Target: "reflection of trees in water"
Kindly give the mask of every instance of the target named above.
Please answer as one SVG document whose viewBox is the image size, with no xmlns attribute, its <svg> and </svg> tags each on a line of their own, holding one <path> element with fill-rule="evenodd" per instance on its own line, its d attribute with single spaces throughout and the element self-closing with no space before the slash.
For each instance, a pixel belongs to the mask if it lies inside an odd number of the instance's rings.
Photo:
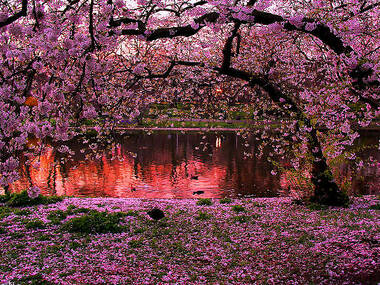
<svg viewBox="0 0 380 285">
<path fill-rule="evenodd" d="M 268 174 L 269 165 L 264 161 L 254 157 L 246 159 L 244 157 L 244 151 L 247 151 L 247 147 L 243 146 L 245 140 L 238 137 L 233 133 L 229 133 L 221 135 L 212 133 L 207 135 L 194 133 L 195 134 L 180 134 L 156 134 L 152 136 L 146 135 L 141 136 L 132 140 L 127 139 L 122 143 L 123 153 L 132 152 L 136 152 L 138 158 L 138 162 L 141 166 L 141 171 L 143 175 L 147 180 L 151 180 L 155 172 L 151 170 L 153 165 L 165 165 L 171 167 L 169 176 L 173 186 L 179 177 L 186 178 L 206 172 L 215 167 L 225 170 L 225 175 L 219 182 L 219 187 L 226 189 L 234 189 L 245 194 L 253 191 L 261 195 L 268 195 L 265 190 L 270 189 L 278 190 L 278 181 L 276 186 L 276 178 Z M 250 151 L 253 152 L 255 147 L 253 137 L 250 140 Z M 216 145 L 217 138 L 221 138 L 221 141 Z"/>
<path fill-rule="evenodd" d="M 41 187 L 44 193 L 51 194 L 59 194 L 65 189 L 65 194 L 111 196 L 128 196 L 144 195 L 142 190 L 132 194 L 128 192 L 133 188 L 147 190 L 142 186 L 149 184 L 151 188 L 156 188 L 175 196 L 190 197 L 193 190 L 214 189 L 216 195 L 226 196 L 228 191 L 234 189 L 235 194 L 263 196 L 286 195 L 291 189 L 291 179 L 283 176 L 280 186 L 279 177 L 271 175 L 272 165 L 266 160 L 267 152 L 264 148 L 264 155 L 259 159 L 254 156 L 246 158 L 245 153 L 255 153 L 258 147 L 253 135 L 245 139 L 233 133 L 202 133 L 157 133 L 150 135 L 144 133 L 134 134 L 119 138 L 104 151 L 100 146 L 95 153 L 89 150 L 81 151 L 83 144 L 79 141 L 72 141 L 68 143 L 75 154 L 71 157 L 52 148 L 41 157 L 41 163 L 47 169 L 38 171 L 25 166 L 22 183 L 30 185 L 30 180 L 38 180 L 38 184 L 45 179 L 45 184 Z M 354 175 L 355 169 L 348 165 L 341 165 L 338 172 L 347 177 Z M 374 168 L 362 169 L 366 176 L 372 175 L 371 179 L 375 182 L 379 180 L 378 169 Z M 361 187 L 360 182 L 356 181 L 355 187 Z M 111 153 L 115 153 L 116 159 L 112 158 Z M 289 161 L 280 161 L 285 165 Z M 362 191 L 376 191 L 366 189 Z M 282 191 L 277 191 L 282 187 Z"/>
</svg>

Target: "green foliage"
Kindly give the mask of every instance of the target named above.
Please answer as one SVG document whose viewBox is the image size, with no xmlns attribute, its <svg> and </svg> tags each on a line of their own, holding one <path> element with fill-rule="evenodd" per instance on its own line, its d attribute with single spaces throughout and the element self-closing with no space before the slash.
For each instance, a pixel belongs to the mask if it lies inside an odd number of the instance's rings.
<svg viewBox="0 0 380 285">
<path fill-rule="evenodd" d="M 136 228 L 134 231 L 135 234 L 138 234 L 143 233 L 147 230 L 144 228 Z"/>
<path fill-rule="evenodd" d="M 42 277 L 41 273 L 40 273 L 33 275 L 25 276 L 19 279 L 14 279 L 8 284 L 23 284 L 40 285 L 47 285 L 54 284 L 47 281 Z"/>
<path fill-rule="evenodd" d="M 197 218 L 196 216 L 196 220 L 207 220 L 211 218 L 213 216 L 205 212 L 199 212 Z"/>
<path fill-rule="evenodd" d="M 47 217 L 53 224 L 60 224 L 60 222 L 66 218 L 68 214 L 67 213 L 66 211 L 60 210 L 55 210 L 50 212 Z"/>
<path fill-rule="evenodd" d="M 317 203 L 311 203 L 307 205 L 307 208 L 311 210 L 326 210 L 328 207 L 326 205 L 322 205 Z"/>
<path fill-rule="evenodd" d="M 180 216 L 186 213 L 186 211 L 182 209 L 179 209 L 176 213 L 175 212 L 173 216 Z"/>
<path fill-rule="evenodd" d="M 45 225 L 43 221 L 38 219 L 33 219 L 35 220 L 32 220 L 26 223 L 25 225 L 27 229 L 40 229 L 45 228 Z"/>
<path fill-rule="evenodd" d="M 231 207 L 233 208 L 232 209 L 233 211 L 238 213 L 239 212 L 244 212 L 245 210 L 245 208 L 243 206 L 239 205 L 235 205 Z"/>
<path fill-rule="evenodd" d="M 130 240 L 128 243 L 128 245 L 132 248 L 138 248 L 142 246 L 143 244 L 143 240 L 141 239 L 136 240 L 134 239 L 135 240 Z"/>
<path fill-rule="evenodd" d="M 94 125 L 94 121 L 89 119 L 82 119 L 81 124 L 81 125 L 90 126 Z"/>
<path fill-rule="evenodd" d="M 88 137 L 96 137 L 98 133 L 97 132 L 96 130 L 92 129 L 88 129 L 87 131 L 86 129 L 85 135 Z"/>
<path fill-rule="evenodd" d="M 31 211 L 27 209 L 14 209 L 13 212 L 16 215 L 23 216 L 27 216 L 31 214 Z"/>
<path fill-rule="evenodd" d="M 212 205 L 212 202 L 210 198 L 200 198 L 196 203 L 196 205 L 202 206 L 203 205 Z"/>
<path fill-rule="evenodd" d="M 229 198 L 223 198 L 222 199 L 221 198 L 219 202 L 221 203 L 219 204 L 229 204 L 233 201 Z"/>
<path fill-rule="evenodd" d="M 250 217 L 243 215 L 239 215 L 241 216 L 235 216 L 232 218 L 234 222 L 244 223 L 248 222 L 249 218 Z"/>
<path fill-rule="evenodd" d="M 42 234 L 36 238 L 38 241 L 46 241 L 51 239 L 51 235 L 47 234 Z"/>
<path fill-rule="evenodd" d="M 63 200 L 63 197 L 55 196 L 50 196 L 50 197 L 39 195 L 37 198 L 33 199 L 29 197 L 27 192 L 28 191 L 24 190 L 20 193 L 13 193 L 8 196 L 9 197 L 6 203 L 8 206 L 17 207 L 29 206 L 43 204 L 50 204 L 59 202 Z"/>
<path fill-rule="evenodd" d="M 78 248 L 82 247 L 82 244 L 76 241 L 72 241 L 71 243 L 70 241 L 69 247 L 74 250 L 76 250 Z"/>
<path fill-rule="evenodd" d="M 265 204 L 261 204 L 257 202 L 252 202 L 251 206 L 252 204 L 252 206 L 261 208 L 265 208 L 267 206 Z"/>
<path fill-rule="evenodd" d="M 124 213 L 126 217 L 127 216 L 138 216 L 138 212 L 131 210 L 127 211 L 129 212 Z M 121 211 L 120 213 L 122 213 Z"/>
<path fill-rule="evenodd" d="M 311 240 L 315 237 L 314 236 L 306 232 L 304 232 L 304 234 L 303 232 L 297 240 L 297 243 L 300 244 L 308 244 L 308 246 L 311 246 L 312 244 Z"/>
<path fill-rule="evenodd" d="M 56 120 L 55 119 L 51 119 L 49 120 L 52 126 L 56 126 Z"/>
<path fill-rule="evenodd" d="M 73 214 L 73 210 L 77 208 L 77 206 L 73 205 L 69 205 L 68 207 L 67 205 L 66 212 L 68 215 L 72 215 Z"/>
<path fill-rule="evenodd" d="M 377 204 L 373 205 L 372 204 L 369 208 L 369 209 L 374 210 L 380 210 L 380 203 Z"/>
<path fill-rule="evenodd" d="M 17 249 L 24 249 L 25 248 L 25 244 L 16 244 L 13 246 Z"/>
<path fill-rule="evenodd" d="M 11 198 L 9 193 L 2 195 L 0 195 L 0 203 L 4 203 L 6 202 Z"/>
<path fill-rule="evenodd" d="M 64 246 L 60 244 L 56 244 L 52 245 L 47 246 L 47 248 L 46 249 L 48 253 L 51 253 L 56 254 L 64 249 Z"/>
<path fill-rule="evenodd" d="M 126 214 L 121 212 L 112 213 L 92 211 L 82 216 L 73 218 L 68 221 L 61 227 L 62 229 L 70 232 L 89 233 L 116 233 L 124 231 L 126 229 L 120 225 L 121 217 Z"/>
<path fill-rule="evenodd" d="M 4 218 L 5 217 L 9 216 L 12 212 L 10 208 L 8 207 L 0 207 L 0 220 Z"/>
<path fill-rule="evenodd" d="M 94 211 L 88 208 L 79 207 L 81 208 L 74 208 L 73 210 L 69 210 L 74 214 L 81 213 L 88 213 L 92 211 Z"/>
</svg>

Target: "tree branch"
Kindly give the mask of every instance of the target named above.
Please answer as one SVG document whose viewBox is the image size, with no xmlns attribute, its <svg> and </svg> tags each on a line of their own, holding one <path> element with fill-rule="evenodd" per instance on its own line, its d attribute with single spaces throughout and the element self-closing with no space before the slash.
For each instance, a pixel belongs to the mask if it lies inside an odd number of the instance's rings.
<svg viewBox="0 0 380 285">
<path fill-rule="evenodd" d="M 9 17 L 3 21 L 0 22 L 0 28 L 1 28 L 10 24 L 14 22 L 20 18 L 26 16 L 27 14 L 27 10 L 28 0 L 22 0 L 22 6 L 21 11 L 20 11 Z"/>
</svg>

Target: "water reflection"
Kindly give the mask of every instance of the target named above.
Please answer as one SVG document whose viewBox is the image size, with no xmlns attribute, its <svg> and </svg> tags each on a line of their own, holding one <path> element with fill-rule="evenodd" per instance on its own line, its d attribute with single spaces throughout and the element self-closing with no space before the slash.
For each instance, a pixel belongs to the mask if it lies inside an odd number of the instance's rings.
<svg viewBox="0 0 380 285">
<path fill-rule="evenodd" d="M 244 158 L 244 154 L 254 154 L 257 146 L 253 134 L 248 139 L 248 144 L 239 136 L 232 132 L 200 134 L 196 133 L 172 133 L 155 133 L 150 135 L 145 133 L 130 134 L 120 139 L 120 144 L 107 153 L 94 158 L 86 158 L 85 154 L 80 152 L 79 143 L 72 143 L 71 147 L 75 152 L 74 159 L 63 164 L 59 154 L 55 148 L 49 147 L 41 157 L 35 159 L 40 161 L 40 168 L 24 167 L 23 178 L 10 187 L 13 191 L 27 187 L 31 182 L 40 187 L 44 194 L 51 194 L 81 196 L 151 198 L 194 198 L 193 191 L 205 191 L 200 197 L 214 197 L 214 198 L 243 196 L 270 197 L 281 195 L 288 195 L 293 190 L 292 177 L 285 173 L 280 177 L 271 175 L 272 166 L 266 159 L 266 154 L 260 159 L 254 157 Z M 375 168 L 365 169 L 363 173 L 366 177 L 366 184 L 356 180 L 353 185 L 357 192 L 364 194 L 379 192 L 380 177 L 379 168 Z M 348 177 L 356 171 L 347 166 L 342 165 L 339 172 Z M 362 155 L 376 155 L 379 160 L 379 153 L 366 152 Z M 375 185 L 372 189 L 366 185 Z M 25 174 L 27 169 L 29 173 L 29 177 Z"/>
</svg>

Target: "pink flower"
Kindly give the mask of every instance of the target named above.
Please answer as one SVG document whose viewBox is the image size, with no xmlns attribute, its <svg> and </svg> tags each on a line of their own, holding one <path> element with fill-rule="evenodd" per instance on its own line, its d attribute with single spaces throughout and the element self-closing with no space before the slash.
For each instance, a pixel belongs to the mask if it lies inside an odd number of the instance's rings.
<svg viewBox="0 0 380 285">
<path fill-rule="evenodd" d="M 305 30 L 307 31 L 311 31 L 315 30 L 317 25 L 315 24 L 317 23 L 307 23 L 305 26 Z"/>
<path fill-rule="evenodd" d="M 298 28 L 302 28 L 303 24 L 303 16 L 299 15 L 297 16 L 296 16 L 289 18 L 289 23 L 293 25 Z"/>
<path fill-rule="evenodd" d="M 39 187 L 35 186 L 30 187 L 27 191 L 28 195 L 31 199 L 35 199 L 36 198 L 40 195 L 40 191 Z"/>
<path fill-rule="evenodd" d="M 144 70 L 145 66 L 144 64 L 139 64 L 135 66 L 133 70 L 134 73 L 137 74 L 142 74 Z"/>
<path fill-rule="evenodd" d="M 17 37 L 22 35 L 23 31 L 23 29 L 21 25 L 17 24 L 12 24 L 14 25 L 11 25 L 9 29 L 10 33 Z"/>
<path fill-rule="evenodd" d="M 125 3 L 124 5 L 124 1 L 120 0 L 116 0 L 118 1 L 114 1 L 116 2 L 114 3 L 116 7 L 120 8 L 124 7 Z"/>
</svg>

